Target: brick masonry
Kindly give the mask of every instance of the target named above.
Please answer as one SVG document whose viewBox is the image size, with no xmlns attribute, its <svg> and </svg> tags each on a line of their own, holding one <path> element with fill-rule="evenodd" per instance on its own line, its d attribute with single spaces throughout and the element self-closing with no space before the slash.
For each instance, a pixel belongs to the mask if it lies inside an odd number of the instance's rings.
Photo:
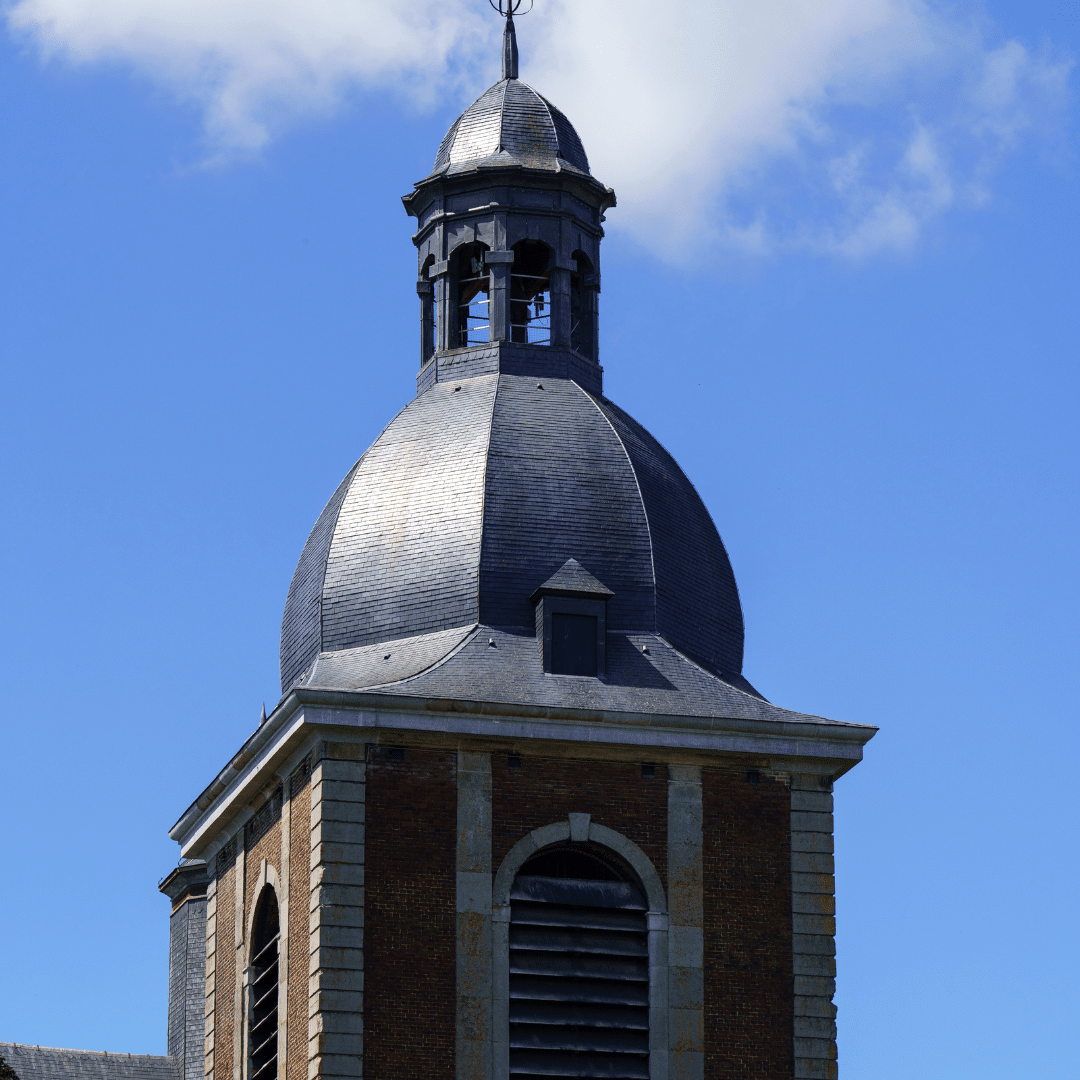
<svg viewBox="0 0 1080 1080">
<path fill-rule="evenodd" d="M 640 764 L 548 758 L 522 754 L 520 768 L 511 768 L 507 754 L 492 754 L 492 866 L 497 869 L 511 847 L 528 833 L 543 826 L 567 819 L 569 813 L 587 813 L 592 821 L 619 832 L 639 846 L 652 863 L 666 889 L 667 883 L 667 769 L 657 764 L 654 777 L 643 777 Z"/>
<path fill-rule="evenodd" d="M 365 942 L 366 980 L 373 991 L 366 995 L 364 1013 L 366 1034 L 365 1075 L 370 1080 L 401 1080 L 422 1077 L 426 1080 L 450 1080 L 454 1075 L 456 951 L 456 754 L 446 751 L 404 749 L 399 760 L 384 748 L 372 748 L 367 767 L 367 786 Z"/>
<path fill-rule="evenodd" d="M 757 784 L 749 782 L 747 773 L 705 768 L 702 773 L 705 1002 L 704 1024 L 705 1074 L 712 1080 L 789 1080 L 793 1074 L 790 793 L 785 783 L 762 774 Z"/>
</svg>

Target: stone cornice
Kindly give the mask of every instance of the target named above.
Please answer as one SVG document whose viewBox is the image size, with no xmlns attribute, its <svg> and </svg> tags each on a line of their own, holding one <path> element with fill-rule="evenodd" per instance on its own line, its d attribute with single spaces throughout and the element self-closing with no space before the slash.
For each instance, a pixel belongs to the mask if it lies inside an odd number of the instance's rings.
<svg viewBox="0 0 1080 1080">
<path fill-rule="evenodd" d="M 480 744 L 521 744 L 534 739 L 559 747 L 585 746 L 620 753 L 658 752 L 700 762 L 715 758 L 739 758 L 776 771 L 820 771 L 840 775 L 862 759 L 862 747 L 876 733 L 877 727 L 817 719 L 786 722 L 542 707 L 453 699 L 415 698 L 376 693 L 295 689 L 283 698 L 266 722 L 246 741 L 237 754 L 170 830 L 186 858 L 201 857 L 211 849 L 215 837 L 253 801 L 265 787 L 267 772 L 280 769 L 301 743 L 317 734 L 373 742 L 419 738 Z"/>
</svg>

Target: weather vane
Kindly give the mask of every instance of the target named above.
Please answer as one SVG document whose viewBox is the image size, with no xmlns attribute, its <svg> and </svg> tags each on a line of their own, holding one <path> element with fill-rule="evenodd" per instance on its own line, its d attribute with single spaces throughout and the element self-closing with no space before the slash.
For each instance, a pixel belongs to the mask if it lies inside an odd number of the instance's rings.
<svg viewBox="0 0 1080 1080">
<path fill-rule="evenodd" d="M 533 0 L 528 0 L 528 7 L 521 10 L 526 0 L 489 0 L 490 4 L 500 15 L 512 20 L 513 15 L 520 13 L 525 14 L 532 10 L 533 4 Z"/>
</svg>

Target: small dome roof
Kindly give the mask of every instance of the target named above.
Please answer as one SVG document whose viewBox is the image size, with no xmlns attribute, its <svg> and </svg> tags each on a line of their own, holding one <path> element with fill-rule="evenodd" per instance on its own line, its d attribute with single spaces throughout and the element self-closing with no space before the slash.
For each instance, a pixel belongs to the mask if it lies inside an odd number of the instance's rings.
<svg viewBox="0 0 1080 1080">
<path fill-rule="evenodd" d="M 493 86 L 477 99 L 454 123 L 442 141 L 433 169 L 433 174 L 454 172 L 484 166 L 520 165 L 532 169 L 555 171 L 567 169 L 590 174 L 588 160 L 580 139 L 569 120 L 555 107 L 527 84 L 516 78 L 506 78 Z"/>
<path fill-rule="evenodd" d="M 312 530 L 292 580 L 282 625 L 281 674 L 283 691 L 304 683 L 320 657 L 353 655 L 385 642 L 376 659 L 404 663 L 403 640 L 426 636 L 424 647 L 444 655 L 463 635 L 454 629 L 480 625 L 535 634 L 534 594 L 560 574 L 596 578 L 596 587 L 609 594 L 606 623 L 610 630 L 658 635 L 707 671 L 731 680 L 742 672 L 743 620 L 735 579 L 719 534 L 699 495 L 673 458 L 645 429 L 607 399 L 587 392 L 572 380 L 493 374 L 432 386 L 398 414 L 341 483 Z"/>
</svg>

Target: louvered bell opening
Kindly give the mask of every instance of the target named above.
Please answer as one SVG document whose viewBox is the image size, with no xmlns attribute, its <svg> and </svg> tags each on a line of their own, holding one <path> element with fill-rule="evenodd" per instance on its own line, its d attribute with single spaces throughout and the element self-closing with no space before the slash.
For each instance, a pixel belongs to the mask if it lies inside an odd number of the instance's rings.
<svg viewBox="0 0 1080 1080">
<path fill-rule="evenodd" d="M 267 886 L 260 897 L 253 938 L 253 957 L 251 962 L 249 1051 L 251 1080 L 272 1080 L 277 1074 L 277 1059 L 279 959 L 279 935 L 278 908 L 273 889 Z"/>
<path fill-rule="evenodd" d="M 647 904 L 639 888 L 599 860 L 566 849 L 542 854 L 524 866 L 511 891 L 510 955 L 510 1074 L 522 1080 L 591 1077 L 618 1078 L 649 1078 Z"/>
</svg>

